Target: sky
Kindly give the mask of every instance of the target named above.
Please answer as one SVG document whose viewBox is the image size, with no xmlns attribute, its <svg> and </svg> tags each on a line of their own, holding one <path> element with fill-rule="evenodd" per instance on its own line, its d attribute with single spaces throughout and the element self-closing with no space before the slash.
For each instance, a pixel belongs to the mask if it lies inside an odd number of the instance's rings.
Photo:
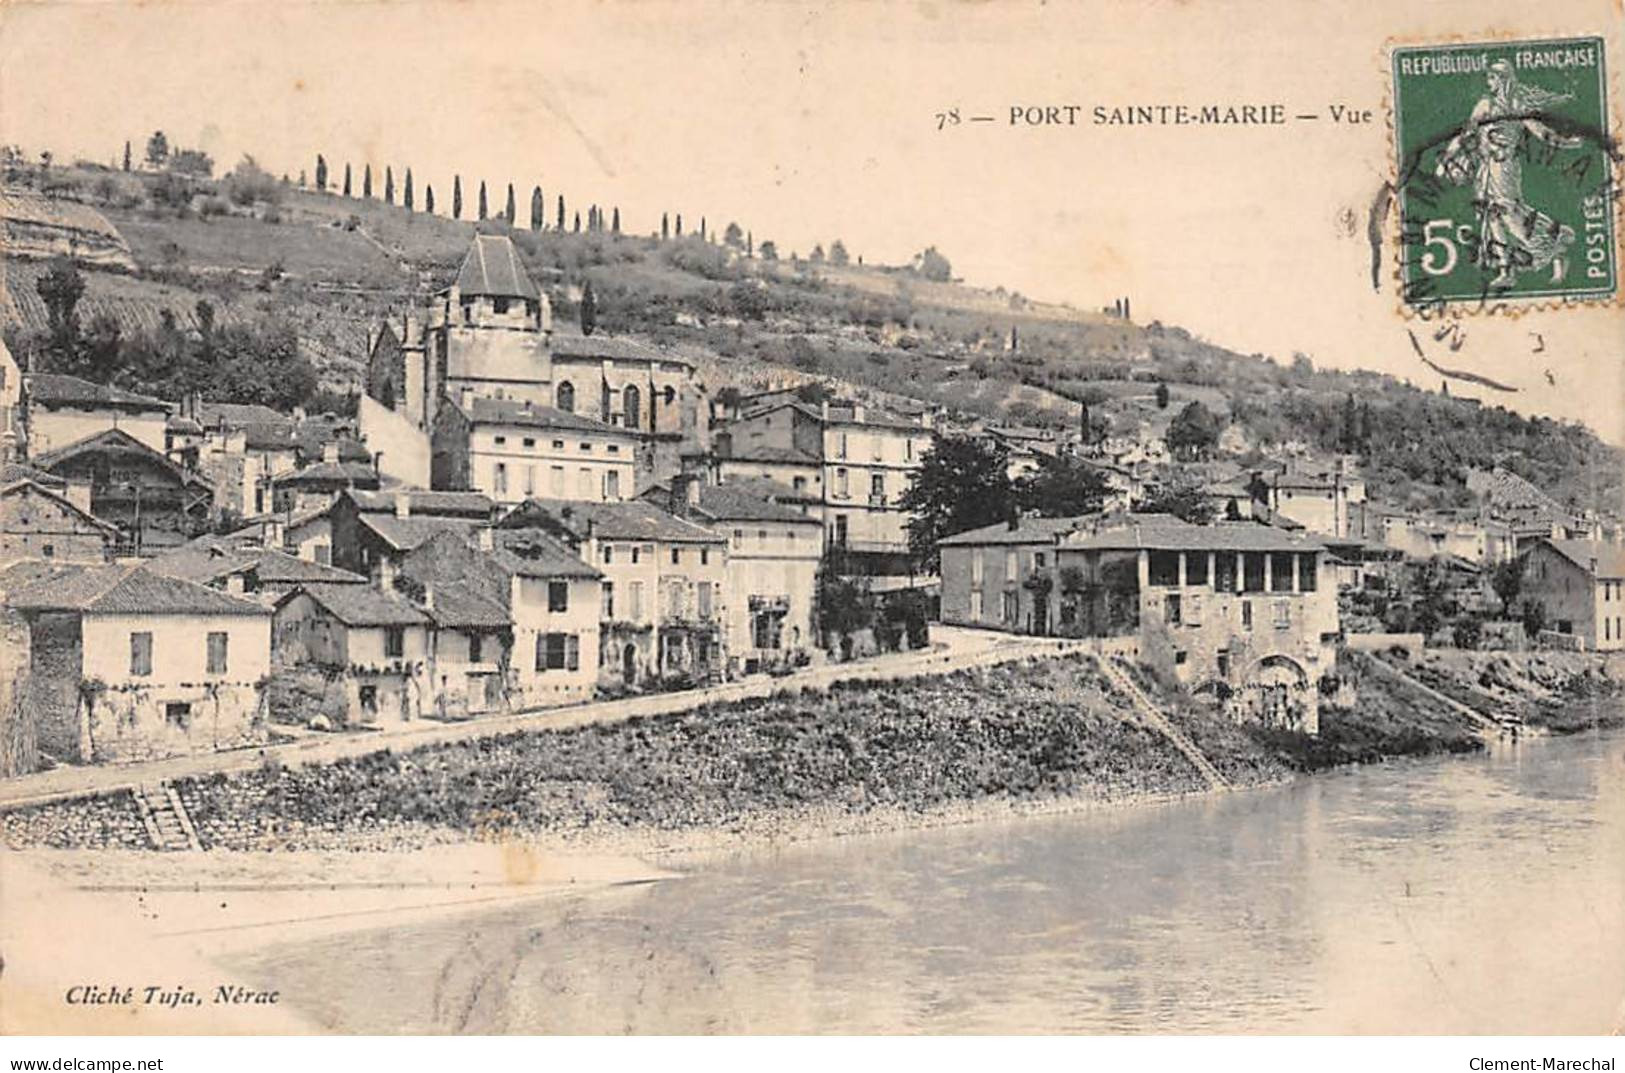
<svg viewBox="0 0 1625 1073">
<path fill-rule="evenodd" d="M 1388 43 L 1604 33 L 1615 131 L 1620 129 L 1621 11 L 1607 0 L 1553 4 L 1370 1 L 1353 4 L 1252 2 L 823 4 L 420 1 L 354 3 L 98 1 L 0 5 L 0 141 L 108 162 L 158 128 L 175 144 L 206 148 L 225 169 L 247 151 L 275 173 L 313 170 L 315 156 L 412 170 L 447 205 L 454 171 L 470 194 L 484 178 L 497 204 L 510 180 L 523 200 L 534 183 L 576 205 L 619 205 L 626 230 L 650 232 L 666 210 L 719 229 L 732 220 L 787 252 L 838 239 L 870 261 L 898 263 L 935 244 L 968 282 L 1093 309 L 1129 295 L 1136 321 L 1161 320 L 1243 353 L 1308 354 L 1319 366 L 1378 369 L 1436 389 L 1439 379 L 1416 358 L 1409 330 L 1438 364 L 1482 373 L 1521 390 L 1491 399 L 1522 411 L 1584 421 L 1614 443 L 1625 442 L 1625 309 L 1534 310 L 1518 318 L 1467 316 L 1456 351 L 1401 313 L 1391 278 L 1372 290 L 1364 220 L 1373 197 L 1390 174 Z M 1322 120 L 1269 127 L 1103 127 L 1088 122 L 1093 108 L 1158 103 L 1283 105 L 1288 114 L 1318 112 Z M 1080 106 L 1077 125 L 1010 125 L 1011 107 Z M 1371 114 L 1366 123 L 1332 123 L 1331 104 Z M 939 130 L 938 114 L 957 108 L 963 122 Z"/>
</svg>

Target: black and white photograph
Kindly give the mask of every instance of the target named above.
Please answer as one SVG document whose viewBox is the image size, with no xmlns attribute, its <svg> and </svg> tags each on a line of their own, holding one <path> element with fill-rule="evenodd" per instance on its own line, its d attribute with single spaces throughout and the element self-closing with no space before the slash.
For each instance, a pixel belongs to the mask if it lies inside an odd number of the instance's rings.
<svg viewBox="0 0 1625 1073">
<path fill-rule="evenodd" d="M 1440 1068 L 1614 1070 L 1625 1028 L 1625 296 L 1619 271 L 1625 28 L 1618 2 L 919 1 L 0 2 L 0 1033 L 12 1069 L 102 1036 L 1579 1037 L 1471 1044 Z M 209 1069 L 262 1053 L 218 1038 Z M 385 1067 L 436 1068 L 402 1042 Z"/>
</svg>

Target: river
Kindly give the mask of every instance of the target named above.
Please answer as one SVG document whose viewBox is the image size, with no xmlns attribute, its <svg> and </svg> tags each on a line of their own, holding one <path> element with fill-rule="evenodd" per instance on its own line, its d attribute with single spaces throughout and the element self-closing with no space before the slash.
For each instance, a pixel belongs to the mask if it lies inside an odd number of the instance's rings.
<svg viewBox="0 0 1625 1073">
<path fill-rule="evenodd" d="M 1589 735 L 1497 745 L 1484 757 L 1398 762 L 1306 778 L 1283 788 L 1142 808 L 1041 817 L 750 850 L 705 861 L 680 879 L 263 949 L 231 959 L 231 967 L 275 987 L 317 1022 L 342 1032 L 566 1032 L 1595 1033 L 1613 1028 L 1625 1010 L 1625 735 Z"/>
</svg>

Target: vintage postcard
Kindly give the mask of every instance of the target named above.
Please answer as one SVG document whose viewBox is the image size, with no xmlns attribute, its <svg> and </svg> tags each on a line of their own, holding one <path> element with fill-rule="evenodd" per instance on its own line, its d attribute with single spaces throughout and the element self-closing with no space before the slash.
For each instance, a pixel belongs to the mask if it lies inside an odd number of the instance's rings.
<svg viewBox="0 0 1625 1073">
<path fill-rule="evenodd" d="M 1620 299 L 1623 23 L 1618 2 L 810 2 L 38 2 L 0 6 L 0 1031 L 9 1036 L 736 1034 L 1607 1035 L 1625 1030 L 1625 309 Z"/>
</svg>

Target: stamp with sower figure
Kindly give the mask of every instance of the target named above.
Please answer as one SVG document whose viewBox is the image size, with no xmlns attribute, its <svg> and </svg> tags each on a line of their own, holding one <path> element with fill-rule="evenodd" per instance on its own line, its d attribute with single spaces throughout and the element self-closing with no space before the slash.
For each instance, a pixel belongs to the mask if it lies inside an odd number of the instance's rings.
<svg viewBox="0 0 1625 1073">
<path fill-rule="evenodd" d="M 1511 305 L 1530 299 L 1603 300 L 1615 298 L 1619 281 L 1614 216 L 1618 146 L 1609 138 L 1603 39 L 1587 38 L 1395 47 L 1392 53 L 1394 139 L 1398 156 L 1400 287 L 1404 303 L 1418 310 L 1455 303 Z"/>
</svg>

